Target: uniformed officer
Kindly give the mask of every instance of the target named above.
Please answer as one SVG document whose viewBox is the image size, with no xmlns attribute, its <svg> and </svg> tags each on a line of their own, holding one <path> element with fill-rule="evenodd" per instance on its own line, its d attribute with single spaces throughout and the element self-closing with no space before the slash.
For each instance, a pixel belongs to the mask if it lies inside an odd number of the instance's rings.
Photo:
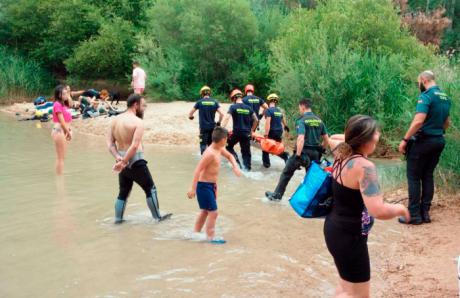
<svg viewBox="0 0 460 298">
<path fill-rule="evenodd" d="M 414 224 L 431 223 L 429 212 L 434 192 L 434 183 L 433 174 L 445 145 L 444 133 L 449 126 L 450 122 L 449 114 L 451 105 L 451 101 L 447 95 L 439 89 L 435 81 L 435 76 L 432 71 L 423 71 L 418 78 L 418 83 L 421 93 L 418 99 L 416 107 L 416 113 L 410 126 L 399 146 L 399 151 L 406 154 L 407 160 L 407 172 L 409 199 L 409 204 L 408 208 L 412 219 L 408 221 L 403 218 L 398 219 L 402 223 Z"/>
<path fill-rule="evenodd" d="M 222 124 L 225 128 L 231 116 L 233 123 L 233 130 L 231 135 L 228 139 L 228 144 L 226 148 L 231 154 L 233 154 L 236 160 L 242 169 L 249 171 L 251 170 L 251 157 L 250 140 L 258 124 L 258 119 L 251 107 L 243 103 L 242 99 L 243 95 L 241 91 L 236 89 L 231 92 L 230 97 L 233 103 L 230 107 L 227 114 L 224 119 Z M 234 149 L 234 147 L 238 142 L 240 145 L 242 158 L 244 167 L 243 168 Z"/>
<path fill-rule="evenodd" d="M 216 126 L 220 126 L 220 124 L 224 116 L 222 109 L 219 104 L 215 99 L 211 98 L 211 89 L 207 86 L 203 86 L 200 91 L 200 95 L 202 98 L 197 101 L 192 109 L 189 114 L 189 119 L 192 120 L 194 119 L 194 113 L 199 109 L 199 116 L 200 138 L 200 150 L 202 155 L 205 150 L 212 142 L 212 134 L 213 130 Z M 217 123 L 215 121 L 215 117 L 216 111 L 219 115 L 219 119 Z"/>
<path fill-rule="evenodd" d="M 246 95 L 243 98 L 243 103 L 251 107 L 254 112 L 259 120 L 264 116 L 266 109 L 268 109 L 268 106 L 263 99 L 255 95 L 254 94 L 254 86 L 250 84 L 247 84 L 244 90 Z M 262 108 L 262 112 L 260 115 L 260 108 Z"/>
<path fill-rule="evenodd" d="M 274 192 L 267 191 L 265 194 L 268 199 L 273 200 L 281 200 L 283 196 L 287 186 L 295 171 L 301 167 L 305 167 L 307 171 L 312 160 L 319 162 L 324 149 L 320 140 L 323 139 L 323 146 L 329 146 L 329 137 L 325 126 L 322 120 L 311 111 L 312 100 L 308 98 L 299 100 L 299 111 L 302 116 L 297 120 L 296 125 L 297 134 L 298 134 L 294 155 L 289 158 L 281 175 L 277 186 Z"/>
<path fill-rule="evenodd" d="M 277 107 L 279 100 L 279 96 L 275 93 L 271 93 L 267 98 L 267 102 L 269 106 L 265 111 L 265 132 L 264 136 L 267 138 L 272 139 L 278 142 L 282 142 L 283 130 L 289 133 L 289 128 L 287 125 L 286 120 L 284 116 L 282 111 Z M 268 168 L 271 166 L 269 153 L 264 151 L 263 150 L 262 157 L 264 167 Z M 284 152 L 278 156 L 283 159 L 286 163 L 290 155 L 287 152 Z"/>
</svg>

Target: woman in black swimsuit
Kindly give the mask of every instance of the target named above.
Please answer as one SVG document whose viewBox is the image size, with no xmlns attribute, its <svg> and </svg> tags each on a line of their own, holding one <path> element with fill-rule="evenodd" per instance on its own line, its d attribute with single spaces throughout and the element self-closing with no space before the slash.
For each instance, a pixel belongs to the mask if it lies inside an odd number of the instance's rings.
<svg viewBox="0 0 460 298">
<path fill-rule="evenodd" d="M 385 220 L 400 216 L 409 217 L 409 211 L 401 204 L 387 204 L 383 202 L 383 195 L 380 189 L 375 165 L 366 157 L 373 153 L 379 140 L 380 134 L 376 121 L 368 116 L 358 115 L 349 119 L 345 131 L 345 142 L 340 143 L 334 149 L 335 159 L 333 175 L 333 207 L 331 212 L 325 220 L 324 229 L 325 240 L 329 251 L 332 255 L 340 276 L 340 281 L 334 297 L 369 297 L 370 289 L 370 264 L 367 243 L 367 238 L 375 218 Z"/>
</svg>

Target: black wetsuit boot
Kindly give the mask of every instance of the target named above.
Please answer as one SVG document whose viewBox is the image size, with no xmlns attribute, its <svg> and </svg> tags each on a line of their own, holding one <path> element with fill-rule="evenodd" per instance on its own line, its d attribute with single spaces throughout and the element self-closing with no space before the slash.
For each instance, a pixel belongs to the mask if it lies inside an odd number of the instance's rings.
<svg viewBox="0 0 460 298">
<path fill-rule="evenodd" d="M 118 224 L 123 222 L 123 217 L 126 205 L 126 200 L 123 200 L 119 198 L 118 197 L 115 203 L 115 224 Z"/>
<path fill-rule="evenodd" d="M 147 161 L 141 159 L 134 162 L 131 166 L 126 167 L 119 175 L 119 182 L 120 190 L 118 198 L 121 202 L 123 200 L 119 198 L 128 198 L 134 182 L 136 182 L 143 189 L 146 196 L 147 204 L 152 214 L 153 218 L 159 221 L 169 218 L 172 214 L 167 214 L 163 216 L 160 214 L 156 188 L 149 170 L 147 166 Z M 116 207 L 116 222 L 119 214 L 123 214 L 121 206 L 117 199 L 118 209 Z"/>
<path fill-rule="evenodd" d="M 159 221 L 165 220 L 165 219 L 169 218 L 172 214 L 170 213 L 163 216 L 160 213 L 159 209 L 159 205 L 156 188 L 157 187 L 153 186 L 150 191 L 150 195 L 146 197 L 147 204 L 151 212 L 153 218 Z"/>
</svg>

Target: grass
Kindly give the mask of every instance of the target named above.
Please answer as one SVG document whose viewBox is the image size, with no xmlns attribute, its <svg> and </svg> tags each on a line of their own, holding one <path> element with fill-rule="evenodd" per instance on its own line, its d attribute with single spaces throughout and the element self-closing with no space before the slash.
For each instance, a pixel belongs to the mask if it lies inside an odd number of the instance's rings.
<svg viewBox="0 0 460 298">
<path fill-rule="evenodd" d="M 9 51 L 3 47 L 0 47 L 0 69 L 2 70 L 0 73 L 0 103 L 7 103 L 20 98 L 32 98 L 43 94 L 45 95 L 49 94 L 53 87 L 54 81 L 50 73 L 45 70 L 36 62 L 25 58 L 15 53 Z"/>
</svg>

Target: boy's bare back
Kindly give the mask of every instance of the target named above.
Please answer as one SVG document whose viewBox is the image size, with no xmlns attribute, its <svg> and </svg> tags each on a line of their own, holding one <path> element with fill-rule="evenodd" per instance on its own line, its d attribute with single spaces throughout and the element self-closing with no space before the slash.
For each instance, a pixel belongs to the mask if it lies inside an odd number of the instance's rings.
<svg viewBox="0 0 460 298">
<path fill-rule="evenodd" d="M 199 181 L 204 182 L 217 183 L 219 171 L 220 170 L 221 158 L 222 150 L 217 149 L 211 146 L 206 149 L 200 162 L 203 163 L 203 167 L 199 177 Z"/>
</svg>

